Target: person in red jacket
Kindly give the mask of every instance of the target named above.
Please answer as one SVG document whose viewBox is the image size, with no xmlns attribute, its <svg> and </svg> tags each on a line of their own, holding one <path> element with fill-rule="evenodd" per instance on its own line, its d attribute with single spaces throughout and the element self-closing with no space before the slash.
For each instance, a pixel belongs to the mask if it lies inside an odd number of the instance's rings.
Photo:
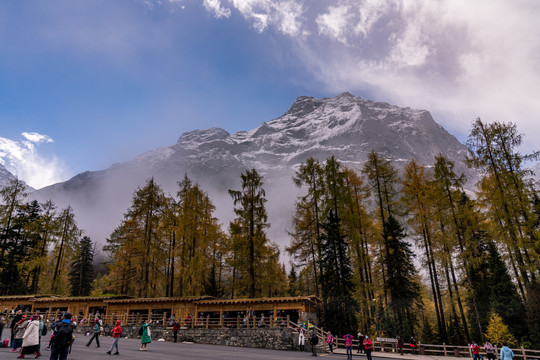
<svg viewBox="0 0 540 360">
<path fill-rule="evenodd" d="M 473 344 L 470 346 L 472 347 L 473 359 L 477 360 L 480 359 L 484 360 L 481 354 L 480 353 L 480 348 L 478 344 L 474 341 L 473 340 Z"/>
<path fill-rule="evenodd" d="M 120 319 L 116 321 L 116 326 L 113 328 L 111 332 L 113 337 L 113 342 L 107 354 L 111 355 L 113 348 L 116 347 L 116 351 L 114 354 L 119 356 L 119 352 L 118 343 L 121 336 L 122 334 L 121 323 Z"/>
<path fill-rule="evenodd" d="M 367 360 L 372 360 L 371 351 L 372 353 L 372 348 L 373 344 L 371 339 L 366 335 L 364 340 L 363 343 L 365 351 L 367 358 Z"/>
</svg>

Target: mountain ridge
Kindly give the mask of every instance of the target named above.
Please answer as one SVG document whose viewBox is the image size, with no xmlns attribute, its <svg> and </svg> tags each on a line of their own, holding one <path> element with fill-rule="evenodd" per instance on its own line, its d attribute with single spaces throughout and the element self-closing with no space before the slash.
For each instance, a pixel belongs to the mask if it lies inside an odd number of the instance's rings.
<svg viewBox="0 0 540 360">
<path fill-rule="evenodd" d="M 73 205 L 82 228 L 101 243 L 120 222 L 129 204 L 132 193 L 148 179 L 153 176 L 168 194 L 176 194 L 177 184 L 185 174 L 201 185 L 214 201 L 218 218 L 225 224 L 233 217 L 233 206 L 227 190 L 240 188 L 240 174 L 247 169 L 255 168 L 264 176 L 269 200 L 269 220 L 273 225 L 268 236 L 282 245 L 288 242 L 286 231 L 293 213 L 294 201 L 300 190 L 295 187 L 291 180 L 295 170 L 311 156 L 322 161 L 333 155 L 346 166 L 359 172 L 370 150 L 375 150 L 395 164 L 399 170 L 412 158 L 427 165 L 432 164 L 436 155 L 443 153 L 456 163 L 456 170 L 474 176 L 461 161 L 467 151 L 466 147 L 434 121 L 429 111 L 412 109 L 363 99 L 346 92 L 332 98 L 317 99 L 307 96 L 299 96 L 282 116 L 268 121 L 248 131 L 239 131 L 232 134 L 224 129 L 217 127 L 183 133 L 175 144 L 148 151 L 128 161 L 114 164 L 107 169 L 79 174 L 67 181 L 35 191 L 33 195 L 43 200 L 51 197 L 60 206 Z"/>
</svg>

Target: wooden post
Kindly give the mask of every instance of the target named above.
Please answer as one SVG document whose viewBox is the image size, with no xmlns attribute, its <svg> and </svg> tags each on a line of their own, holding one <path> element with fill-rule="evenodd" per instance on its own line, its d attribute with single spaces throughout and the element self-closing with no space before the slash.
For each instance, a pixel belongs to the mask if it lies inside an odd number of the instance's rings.
<svg viewBox="0 0 540 360">
<path fill-rule="evenodd" d="M 497 347 L 495 344 L 494 349 L 496 359 L 500 358 L 499 357 L 499 352 Z"/>
<path fill-rule="evenodd" d="M 207 315 L 206 322 L 206 323 L 205 325 L 207 330 L 209 327 L 209 321 L 210 315 Z"/>
<path fill-rule="evenodd" d="M 446 358 L 447 354 L 447 350 L 446 345 L 443 341 L 443 349 L 444 355 Z"/>
<path fill-rule="evenodd" d="M 526 352 L 523 346 L 521 346 L 521 350 L 523 358 L 523 360 L 527 360 Z"/>
<path fill-rule="evenodd" d="M 223 305 L 221 305 L 220 308 L 220 327 L 224 327 L 223 314 Z"/>
<path fill-rule="evenodd" d="M 471 344 L 468 344 L 468 349 L 470 357 L 471 359 L 472 357 L 472 353 Z"/>
<path fill-rule="evenodd" d="M 290 315 L 287 315 L 286 318 L 286 327 L 289 327 L 290 325 Z"/>
</svg>

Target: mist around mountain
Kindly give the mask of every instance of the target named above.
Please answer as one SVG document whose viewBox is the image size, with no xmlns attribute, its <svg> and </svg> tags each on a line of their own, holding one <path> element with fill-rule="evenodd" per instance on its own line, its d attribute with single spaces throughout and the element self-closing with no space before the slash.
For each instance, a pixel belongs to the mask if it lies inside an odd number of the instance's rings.
<svg viewBox="0 0 540 360">
<path fill-rule="evenodd" d="M 70 205 L 74 208 L 79 226 L 95 241 L 102 244 L 120 222 L 130 203 L 133 192 L 152 176 L 167 194 L 175 195 L 178 190 L 177 182 L 186 174 L 208 192 L 216 207 L 216 215 L 226 226 L 233 217 L 233 204 L 227 190 L 240 188 L 240 174 L 247 169 L 256 168 L 264 177 L 270 226 L 268 237 L 282 246 L 290 242 L 287 233 L 293 213 L 295 199 L 302 191 L 295 187 L 291 179 L 298 166 L 311 156 L 322 161 L 334 155 L 342 164 L 359 172 L 369 152 L 374 150 L 393 162 L 395 167 L 402 169 L 408 161 L 414 158 L 421 163 L 432 165 L 435 155 L 442 153 L 455 162 L 457 172 L 462 172 L 472 178 L 476 176 L 462 163 L 468 149 L 434 120 L 429 111 L 398 107 L 385 103 L 366 100 L 346 92 L 332 98 L 299 97 L 285 114 L 278 118 L 263 123 L 255 129 L 231 134 L 219 127 L 182 133 L 176 144 L 147 152 L 130 161 L 115 164 L 105 170 L 80 173 L 69 180 L 33 192 L 30 197 L 43 201 L 50 198 L 60 207 Z"/>
<path fill-rule="evenodd" d="M 16 178 L 14 174 L 13 174 L 5 168 L 5 166 L 0 163 L 0 188 L 2 188 L 9 184 L 10 180 L 11 180 Z M 34 189 L 26 184 L 27 190 L 27 192 L 32 192 L 36 189 Z"/>
</svg>

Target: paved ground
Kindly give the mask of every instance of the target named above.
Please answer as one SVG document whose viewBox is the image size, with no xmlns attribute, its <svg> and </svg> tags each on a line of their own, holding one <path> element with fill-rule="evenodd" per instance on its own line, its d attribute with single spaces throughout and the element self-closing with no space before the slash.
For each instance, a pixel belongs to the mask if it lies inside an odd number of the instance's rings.
<svg viewBox="0 0 540 360">
<path fill-rule="evenodd" d="M 121 339 L 119 343 L 120 355 L 116 356 L 105 354 L 112 342 L 112 337 L 100 337 L 101 347 L 97 349 L 94 342 L 89 348 L 84 346 L 89 338 L 77 333 L 75 342 L 68 360 L 105 360 L 109 358 L 114 359 L 145 360 L 177 360 L 181 359 L 190 360 L 215 359 L 226 360 L 247 360 L 252 359 L 261 360 L 312 359 L 311 353 L 306 352 L 282 351 L 233 347 L 187 343 L 177 343 L 153 341 L 148 347 L 148 351 L 139 351 L 140 342 L 136 339 Z M 384 360 L 390 358 L 405 360 L 411 359 L 418 360 L 429 360 L 435 357 L 406 355 L 403 357 L 390 353 L 375 353 L 372 360 Z M 10 353 L 8 349 L 0 348 L 0 360 L 16 359 L 18 353 Z M 344 350 L 340 349 L 336 354 L 320 354 L 325 359 L 346 359 Z M 51 352 L 42 348 L 42 359 L 48 359 Z M 355 354 L 354 359 L 365 360 L 365 355 Z M 34 356 L 27 355 L 26 359 L 34 358 Z"/>
</svg>

